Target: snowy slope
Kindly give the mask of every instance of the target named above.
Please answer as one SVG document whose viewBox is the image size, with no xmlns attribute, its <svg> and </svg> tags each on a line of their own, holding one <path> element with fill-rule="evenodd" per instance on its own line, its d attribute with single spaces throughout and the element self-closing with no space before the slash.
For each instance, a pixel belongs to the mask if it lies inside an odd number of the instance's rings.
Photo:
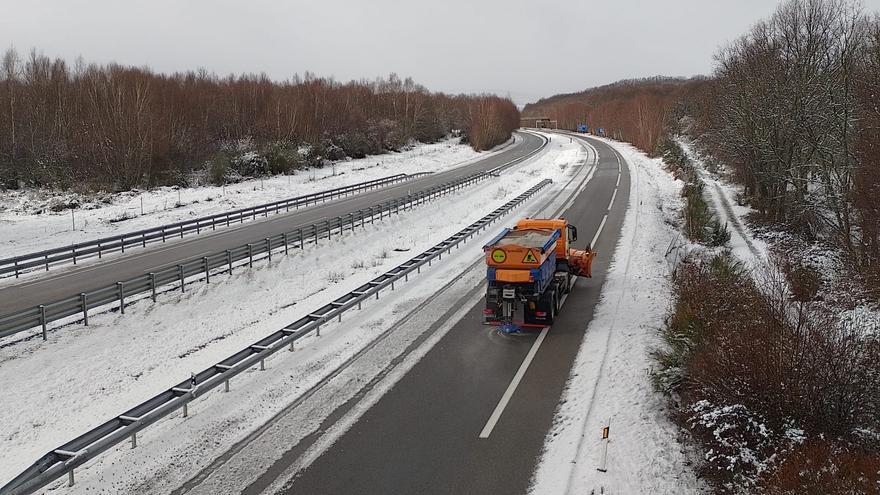
<svg viewBox="0 0 880 495">
<path fill-rule="evenodd" d="M 682 203 L 680 192 L 682 183 L 673 179 L 660 160 L 650 159 L 630 145 L 604 140 L 622 154 L 630 166 L 631 182 L 630 201 L 620 237 L 595 315 L 587 329 L 547 441 L 542 459 L 533 479 L 532 494 L 678 494 L 699 493 L 704 489 L 688 465 L 677 427 L 667 419 L 665 399 L 653 389 L 650 375 L 652 363 L 651 350 L 661 344 L 660 329 L 672 299 L 667 247 L 679 238 L 677 227 Z M 604 446 L 601 439 L 602 428 L 611 420 L 606 472 L 598 471 Z"/>
<path fill-rule="evenodd" d="M 273 257 L 271 268 L 263 260 L 250 270 L 238 270 L 231 276 L 213 277 L 210 285 L 192 285 L 185 294 L 167 293 L 156 306 L 145 300 L 128 307 L 124 318 L 114 312 L 91 316 L 89 327 L 69 326 L 54 331 L 45 345 L 36 339 L 0 349 L 0 444 L 0 484 L 12 477 L 44 452 L 171 385 L 328 302 L 457 231 L 546 177 L 557 179 L 585 159 L 585 152 L 578 145 L 554 141 L 546 152 L 496 179 L 438 200 L 360 231 L 284 256 Z M 356 319 L 307 344 L 307 348 L 279 360 L 285 371 L 260 375 L 259 390 L 243 392 L 246 403 L 233 406 L 226 402 L 211 416 L 189 418 L 184 435 L 192 435 L 186 443 L 173 428 L 181 428 L 178 418 L 159 423 L 173 429 L 158 435 L 165 440 L 155 454 L 182 455 L 196 443 L 200 449 L 222 449 L 260 423 L 259 419 L 278 411 L 334 366 L 371 341 L 403 309 L 415 303 L 385 297 Z M 417 277 L 393 294 L 397 298 L 413 290 L 409 297 L 426 297 L 439 279 L 417 290 Z M 138 454 L 149 451 L 150 428 L 142 439 Z M 169 460 L 165 455 L 150 465 L 153 470 Z M 444 257 L 443 265 L 468 257 Z M 206 409 L 220 405 L 208 395 Z M 445 275 L 449 279 L 461 271 L 461 266 Z M 472 241 L 469 249 L 479 249 L 479 241 Z M 132 481 L 119 473 L 119 483 Z M 557 194 L 556 184 L 545 195 Z M 122 464 L 127 473 L 132 459 Z M 206 439 L 205 431 L 219 437 Z M 229 428 L 215 433 L 223 423 Z M 324 256 L 329 247 L 334 255 Z"/>
<path fill-rule="evenodd" d="M 102 237 L 302 195 L 401 173 L 435 172 L 463 165 L 485 157 L 495 152 L 477 153 L 466 145 L 457 144 L 458 138 L 432 144 L 420 144 L 406 151 L 340 162 L 331 167 L 301 171 L 292 175 L 250 180 L 224 186 L 208 186 L 178 189 L 164 186 L 153 190 L 103 195 L 100 199 L 82 197 L 73 193 L 43 192 L 31 190 L 0 192 L 0 227 L 3 233 L 0 243 L 0 258 L 36 251 Z M 46 204 L 57 202 L 78 201 L 81 205 L 72 216 L 69 210 L 51 212 Z"/>
</svg>

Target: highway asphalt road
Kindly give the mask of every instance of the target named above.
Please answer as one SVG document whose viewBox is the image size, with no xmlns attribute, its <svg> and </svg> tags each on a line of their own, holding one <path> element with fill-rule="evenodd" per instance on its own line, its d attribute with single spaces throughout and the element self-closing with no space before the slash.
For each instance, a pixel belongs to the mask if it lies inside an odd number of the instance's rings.
<svg viewBox="0 0 880 495">
<path fill-rule="evenodd" d="M 109 259 L 69 269 L 52 272 L 0 288 L 0 315 L 36 306 L 100 288 L 122 280 L 152 272 L 177 263 L 252 242 L 338 216 L 417 190 L 422 189 L 477 172 L 493 168 L 525 155 L 540 147 L 543 141 L 536 134 L 520 133 L 522 140 L 498 153 L 477 162 L 403 183 L 283 214 L 271 216 L 255 222 L 249 222 L 186 238 L 153 245 L 130 254 L 113 256 Z"/>
<path fill-rule="evenodd" d="M 538 461 L 557 406 L 586 329 L 593 316 L 622 225 L 629 198 L 630 177 L 624 160 L 609 146 L 597 140 L 588 139 L 600 154 L 594 176 L 563 215 L 579 228 L 578 247 L 583 247 L 601 229 L 596 245 L 599 254 L 594 263 L 593 279 L 579 278 L 552 328 L 548 332 L 487 438 L 483 438 L 489 420 L 539 336 L 503 337 L 482 324 L 482 300 L 472 308 L 386 393 L 328 448 L 280 490 L 286 494 L 525 494 Z M 285 455 L 242 491 L 247 494 L 263 493 L 284 476 L 316 439 L 313 435 L 290 447 Z M 343 416 L 346 405 L 329 413 L 331 419 Z M 473 300 L 473 293 L 463 295 L 459 301 Z"/>
</svg>

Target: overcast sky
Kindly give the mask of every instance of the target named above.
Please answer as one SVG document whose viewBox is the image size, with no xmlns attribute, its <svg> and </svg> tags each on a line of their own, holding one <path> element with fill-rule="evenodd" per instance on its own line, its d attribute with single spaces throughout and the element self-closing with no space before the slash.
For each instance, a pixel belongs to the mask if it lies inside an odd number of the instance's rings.
<svg viewBox="0 0 880 495">
<path fill-rule="evenodd" d="M 73 59 L 81 54 L 88 62 L 146 65 L 158 71 L 171 72 L 202 67 L 217 73 L 265 72 L 279 81 L 307 71 L 341 80 L 369 78 L 394 72 L 403 77 L 409 76 L 432 90 L 450 92 L 491 92 L 511 96 L 520 104 L 562 92 L 572 92 L 626 78 L 657 75 L 686 76 L 711 73 L 713 53 L 775 10 L 776 0 L 589 0 L 567 1 L 537 0 L 316 0 L 308 1 L 256 0 L 235 2 L 224 0 L 0 0 L 0 47 L 14 46 L 20 53 L 36 48 L 47 55 Z M 864 0 L 866 10 L 880 11 L 880 0 Z"/>
</svg>

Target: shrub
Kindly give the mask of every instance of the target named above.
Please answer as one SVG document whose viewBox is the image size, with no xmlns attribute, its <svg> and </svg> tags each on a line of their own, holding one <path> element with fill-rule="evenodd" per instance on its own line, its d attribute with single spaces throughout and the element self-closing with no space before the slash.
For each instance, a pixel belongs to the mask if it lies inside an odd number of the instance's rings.
<svg viewBox="0 0 880 495">
<path fill-rule="evenodd" d="M 726 223 L 722 225 L 717 219 L 713 219 L 710 223 L 706 241 L 710 247 L 722 247 L 728 244 L 731 238 L 730 232 Z"/>
<path fill-rule="evenodd" d="M 822 439 L 812 439 L 797 446 L 785 454 L 784 458 L 776 469 L 762 477 L 760 484 L 764 492 L 770 495 L 801 495 L 805 494 L 826 495 L 843 495 L 877 493 L 880 489 L 880 458 L 876 451 L 842 442 Z"/>
<path fill-rule="evenodd" d="M 294 170 L 302 168 L 304 161 L 300 155 L 294 147 L 286 143 L 277 143 L 270 146 L 265 150 L 264 155 L 268 172 L 273 175 L 282 174 L 287 174 Z"/>
<path fill-rule="evenodd" d="M 663 391 L 681 396 L 688 427 L 699 437 L 708 453 L 706 469 L 712 480 L 741 486 L 771 472 L 774 464 L 782 461 L 793 444 L 791 432 L 802 430 L 806 439 L 823 438 L 837 445 L 859 442 L 861 431 L 880 432 L 880 344 L 878 338 L 848 324 L 841 324 L 805 299 L 793 300 L 779 266 L 769 265 L 752 277 L 726 253 L 707 259 L 688 259 L 674 278 L 676 301 L 663 333 L 667 348 L 655 353 L 661 368 L 654 380 Z M 724 416 L 723 432 L 710 420 L 713 416 Z M 880 455 L 876 442 L 863 448 Z M 804 471 L 805 480 L 820 474 Z"/>
<path fill-rule="evenodd" d="M 359 131 L 350 131 L 338 135 L 334 138 L 334 142 L 338 143 L 345 155 L 355 158 L 362 158 L 371 154 L 378 154 L 383 150 L 364 133 Z"/>
<path fill-rule="evenodd" d="M 212 184 L 219 185 L 225 184 L 227 180 L 227 175 L 231 165 L 231 159 L 226 153 L 221 151 L 214 154 L 208 159 L 206 165 L 208 178 Z"/>
</svg>

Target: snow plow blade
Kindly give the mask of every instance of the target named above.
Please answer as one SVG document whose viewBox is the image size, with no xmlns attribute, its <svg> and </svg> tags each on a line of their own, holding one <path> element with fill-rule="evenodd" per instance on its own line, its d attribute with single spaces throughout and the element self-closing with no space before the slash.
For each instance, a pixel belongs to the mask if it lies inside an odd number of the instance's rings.
<svg viewBox="0 0 880 495">
<path fill-rule="evenodd" d="M 596 255 L 596 251 L 588 251 L 573 249 L 569 249 L 569 264 L 571 275 L 592 278 L 592 262 Z"/>
</svg>

